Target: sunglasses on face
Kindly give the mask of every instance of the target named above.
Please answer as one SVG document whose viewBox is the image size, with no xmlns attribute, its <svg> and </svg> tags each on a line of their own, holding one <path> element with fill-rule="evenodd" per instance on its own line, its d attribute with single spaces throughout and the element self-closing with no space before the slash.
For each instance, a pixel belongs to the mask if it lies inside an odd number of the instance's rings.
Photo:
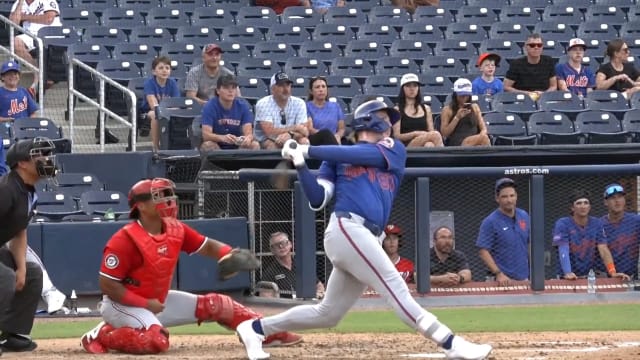
<svg viewBox="0 0 640 360">
<path fill-rule="evenodd" d="M 623 48 L 619 51 L 622 51 L 626 53 L 629 53 L 630 51 L 631 50 L 627 47 L 628 48 Z"/>
<path fill-rule="evenodd" d="M 280 114 L 280 124 L 282 125 L 286 125 L 287 121 L 286 119 L 286 115 L 283 109 L 282 111 L 281 109 Z"/>
<path fill-rule="evenodd" d="M 533 48 L 542 48 L 543 46 L 543 44 L 541 43 L 531 43 L 527 44 L 528 47 Z"/>
<path fill-rule="evenodd" d="M 618 185 L 614 185 L 607 188 L 605 193 L 607 197 L 618 193 L 624 193 L 622 186 Z"/>
</svg>

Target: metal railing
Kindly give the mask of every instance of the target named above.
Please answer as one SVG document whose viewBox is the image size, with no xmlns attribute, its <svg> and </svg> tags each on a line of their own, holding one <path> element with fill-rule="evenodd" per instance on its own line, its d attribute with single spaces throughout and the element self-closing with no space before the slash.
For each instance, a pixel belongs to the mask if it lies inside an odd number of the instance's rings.
<svg viewBox="0 0 640 360">
<path fill-rule="evenodd" d="M 34 71 L 38 79 L 38 103 L 41 113 L 44 113 L 44 87 L 45 89 L 44 71 L 40 71 L 44 68 L 44 45 L 42 40 L 35 35 L 28 32 L 23 27 L 0 14 L 0 21 L 9 26 L 9 36 L 10 46 L 8 50 L 5 46 L 0 46 L 0 52 L 8 55 L 13 59 L 18 59 L 22 65 L 28 68 L 29 70 Z M 16 30 L 34 39 L 34 42 L 38 50 L 38 66 L 36 67 L 28 61 L 18 56 L 15 52 L 15 37 Z"/>
<path fill-rule="evenodd" d="M 123 124 L 131 129 L 131 151 L 136 151 L 137 113 L 136 105 L 137 101 L 136 96 L 134 92 L 86 64 L 77 59 L 70 59 L 68 66 L 68 89 L 69 93 L 68 100 L 68 107 L 70 134 L 72 145 L 74 144 L 75 123 L 74 106 L 75 97 L 77 97 L 98 110 L 100 119 L 100 134 L 99 138 L 100 148 L 100 152 L 105 152 L 105 116 L 108 115 L 113 119 Z M 105 82 L 121 91 L 130 98 L 129 117 L 131 120 L 126 119 L 105 107 Z M 90 73 L 99 81 L 98 94 L 98 102 L 78 91 L 74 87 L 74 65 Z"/>
</svg>

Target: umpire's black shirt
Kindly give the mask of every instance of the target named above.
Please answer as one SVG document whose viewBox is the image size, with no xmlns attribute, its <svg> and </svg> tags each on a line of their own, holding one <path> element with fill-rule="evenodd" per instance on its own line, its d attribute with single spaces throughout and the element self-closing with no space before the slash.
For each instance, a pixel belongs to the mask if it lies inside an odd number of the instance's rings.
<svg viewBox="0 0 640 360">
<path fill-rule="evenodd" d="M 0 246 L 2 246 L 18 234 L 21 230 L 26 229 L 31 218 L 31 214 L 29 201 L 34 202 L 35 190 L 33 186 L 24 183 L 24 182 L 17 172 L 13 171 L 8 174 L 0 178 Z"/>
</svg>

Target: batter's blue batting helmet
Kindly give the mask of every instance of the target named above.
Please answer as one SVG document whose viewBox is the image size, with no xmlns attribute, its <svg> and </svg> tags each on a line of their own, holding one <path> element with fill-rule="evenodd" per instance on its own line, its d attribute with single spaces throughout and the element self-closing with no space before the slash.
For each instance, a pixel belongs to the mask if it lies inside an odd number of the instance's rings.
<svg viewBox="0 0 640 360">
<path fill-rule="evenodd" d="M 396 122 L 400 119 L 400 113 L 396 110 L 386 105 L 383 101 L 375 100 L 370 100 L 357 107 L 354 113 L 354 117 L 351 123 L 351 127 L 355 132 L 365 130 L 381 133 L 389 129 L 391 125 Z M 390 124 L 383 118 L 376 114 L 379 110 L 385 110 L 388 114 L 391 124 Z"/>
</svg>

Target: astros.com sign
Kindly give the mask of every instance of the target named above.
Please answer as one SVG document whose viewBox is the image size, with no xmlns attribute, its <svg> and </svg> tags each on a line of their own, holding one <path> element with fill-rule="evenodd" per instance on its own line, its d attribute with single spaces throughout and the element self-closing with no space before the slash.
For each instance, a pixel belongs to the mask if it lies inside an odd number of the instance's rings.
<svg viewBox="0 0 640 360">
<path fill-rule="evenodd" d="M 551 171 L 547 168 L 512 168 L 510 169 L 505 169 L 504 172 L 505 175 L 548 175 Z"/>
</svg>

